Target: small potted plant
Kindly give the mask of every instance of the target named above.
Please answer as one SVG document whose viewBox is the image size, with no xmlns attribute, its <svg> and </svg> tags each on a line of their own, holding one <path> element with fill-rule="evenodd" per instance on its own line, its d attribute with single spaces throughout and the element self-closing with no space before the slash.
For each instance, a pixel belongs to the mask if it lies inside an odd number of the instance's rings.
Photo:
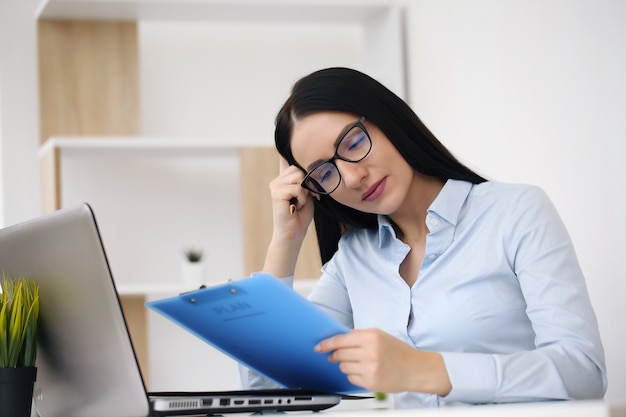
<svg viewBox="0 0 626 417">
<path fill-rule="evenodd" d="M 30 417 L 34 384 L 36 379 L 37 331 L 39 312 L 39 287 L 31 278 L 21 277 L 15 279 L 7 278 L 3 270 L 0 286 L 0 416 L 23 417 Z"/>
<path fill-rule="evenodd" d="M 184 261 L 181 267 L 181 274 L 184 285 L 192 287 L 198 287 L 204 283 L 204 274 L 203 251 L 200 249 L 191 248 L 193 249 L 187 249 L 183 251 L 184 257 Z"/>
<path fill-rule="evenodd" d="M 200 263 L 202 260 L 203 255 L 203 251 L 199 249 L 195 249 L 191 248 L 193 249 L 188 249 L 184 251 L 184 255 L 186 260 L 191 263 Z"/>
</svg>

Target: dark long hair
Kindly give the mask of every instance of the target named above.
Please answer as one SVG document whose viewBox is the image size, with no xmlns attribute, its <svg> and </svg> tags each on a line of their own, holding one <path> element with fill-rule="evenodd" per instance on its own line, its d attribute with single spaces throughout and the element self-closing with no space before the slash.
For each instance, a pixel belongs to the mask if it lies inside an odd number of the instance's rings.
<svg viewBox="0 0 626 417">
<path fill-rule="evenodd" d="M 275 123 L 275 144 L 278 151 L 290 164 L 297 166 L 304 170 L 295 160 L 292 154 L 290 142 L 294 120 L 298 120 L 310 114 L 325 111 L 338 111 L 363 116 L 381 130 L 404 158 L 417 172 L 443 180 L 456 179 L 479 183 L 486 180 L 462 164 L 445 148 L 404 101 L 376 80 L 356 70 L 338 67 L 319 70 L 302 78 L 294 84 L 291 94 L 277 115 Z M 322 263 L 326 263 L 336 252 L 341 235 L 347 230 L 358 228 L 377 228 L 377 218 L 375 214 L 361 212 L 341 204 L 329 196 L 322 196 L 321 200 L 314 199 L 314 220 Z"/>
</svg>

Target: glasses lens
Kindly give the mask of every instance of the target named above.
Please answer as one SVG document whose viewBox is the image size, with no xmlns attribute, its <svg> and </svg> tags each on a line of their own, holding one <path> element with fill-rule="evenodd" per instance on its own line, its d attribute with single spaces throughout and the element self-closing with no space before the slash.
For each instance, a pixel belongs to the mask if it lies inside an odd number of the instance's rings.
<svg viewBox="0 0 626 417">
<path fill-rule="evenodd" d="M 309 175 L 309 179 L 307 182 L 307 186 L 322 193 L 330 193 L 337 187 L 340 181 L 340 176 L 336 166 L 331 162 L 325 162 L 312 170 Z"/>
<path fill-rule="evenodd" d="M 349 162 L 358 162 L 365 158 L 369 153 L 372 147 L 371 139 L 362 124 L 364 117 L 362 117 L 341 139 L 337 147 L 334 157 L 328 161 L 322 163 L 307 174 L 303 183 L 304 187 L 310 190 L 322 194 L 330 194 L 338 187 L 341 181 L 341 176 L 334 161 L 340 159 Z"/>
<path fill-rule="evenodd" d="M 371 148 L 371 142 L 367 133 L 360 126 L 356 126 L 346 133 L 346 134 L 342 139 L 337 150 L 337 155 L 342 159 L 348 161 L 357 162 L 364 158 L 369 152 Z"/>
</svg>

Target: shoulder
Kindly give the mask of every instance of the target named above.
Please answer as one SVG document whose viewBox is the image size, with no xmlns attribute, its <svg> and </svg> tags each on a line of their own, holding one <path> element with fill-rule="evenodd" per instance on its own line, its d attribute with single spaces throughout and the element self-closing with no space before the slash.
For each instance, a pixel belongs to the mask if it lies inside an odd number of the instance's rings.
<svg viewBox="0 0 626 417">
<path fill-rule="evenodd" d="M 560 216 L 555 206 L 545 191 L 536 185 L 508 183 L 487 182 L 473 187 L 467 207 L 467 212 L 470 218 L 481 219 L 485 222 L 495 222 L 502 231 L 509 231 L 506 233 L 526 233 L 531 230 L 537 230 L 548 224 L 561 224 Z"/>
<path fill-rule="evenodd" d="M 490 181 L 485 181 L 485 182 L 474 185 L 471 192 L 473 195 L 480 196 L 487 196 L 496 197 L 500 196 L 505 197 L 509 196 L 512 197 L 520 196 L 525 194 L 544 193 L 542 189 L 536 185 L 519 183 L 509 183 Z"/>
<path fill-rule="evenodd" d="M 460 210 L 459 217 L 459 222 L 466 225 L 478 222 L 482 225 L 489 224 L 502 230 L 507 225 L 512 226 L 519 223 L 526 224 L 553 218 L 558 216 L 552 203 L 544 190 L 537 186 L 528 184 L 489 182 L 482 183 L 473 185 Z"/>
<path fill-rule="evenodd" d="M 503 183 L 489 181 L 474 185 L 470 193 L 470 201 L 483 201 L 488 204 L 493 204 L 506 207 L 511 210 L 517 207 L 526 207 L 540 203 L 544 203 L 549 202 L 549 198 L 543 189 L 535 185 L 516 183 Z"/>
</svg>

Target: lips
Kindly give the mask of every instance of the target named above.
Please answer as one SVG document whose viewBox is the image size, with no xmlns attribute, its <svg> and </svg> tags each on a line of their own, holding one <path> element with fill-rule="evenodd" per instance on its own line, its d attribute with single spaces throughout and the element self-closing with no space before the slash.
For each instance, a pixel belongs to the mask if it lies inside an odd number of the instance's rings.
<svg viewBox="0 0 626 417">
<path fill-rule="evenodd" d="M 385 177 L 371 186 L 361 197 L 362 201 L 373 201 L 377 199 L 383 192 L 385 187 L 386 181 L 386 177 Z"/>
</svg>

